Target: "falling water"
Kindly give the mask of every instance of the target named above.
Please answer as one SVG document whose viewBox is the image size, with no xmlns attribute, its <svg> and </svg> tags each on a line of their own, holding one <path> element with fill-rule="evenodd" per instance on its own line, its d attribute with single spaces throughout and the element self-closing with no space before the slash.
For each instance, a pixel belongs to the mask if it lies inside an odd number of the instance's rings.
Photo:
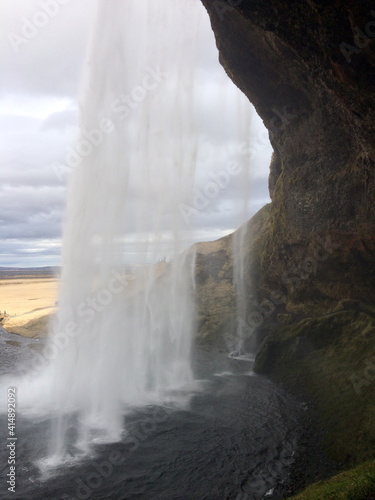
<svg viewBox="0 0 375 500">
<path fill-rule="evenodd" d="M 211 90 L 197 92 L 199 62 L 206 40 L 202 35 L 208 24 L 207 14 L 198 0 L 109 0 L 98 2 L 96 26 L 93 31 L 83 88 L 80 110 L 80 136 L 65 160 L 72 172 L 63 242 L 63 266 L 58 313 L 44 357 L 51 361 L 31 382 L 30 375 L 18 384 L 20 407 L 36 412 L 54 415 L 53 440 L 50 454 L 58 462 L 80 450 L 87 452 L 93 442 L 119 441 L 123 432 L 124 414 L 133 408 L 151 403 L 183 406 L 187 404 L 195 386 L 191 365 L 191 346 L 194 333 L 194 250 L 186 250 L 194 241 L 190 223 L 193 218 L 201 213 L 194 185 L 206 164 L 220 175 L 228 159 L 239 161 L 243 174 L 227 181 L 237 186 L 242 198 L 248 198 L 248 158 L 237 146 L 249 140 L 249 124 L 240 121 L 231 99 L 222 94 L 213 97 Z M 214 156 L 204 159 L 207 143 L 204 129 L 216 119 L 209 114 L 208 99 L 214 102 L 221 123 L 216 123 L 218 140 Z M 234 281 L 238 294 L 244 293 L 243 276 L 245 271 L 241 251 L 243 233 L 234 239 Z M 212 195 L 212 178 L 208 178 L 206 201 L 214 211 L 216 201 Z M 230 155 L 219 142 L 222 136 L 234 146 Z M 238 220 L 238 226 L 248 218 L 247 200 Z M 237 300 L 238 317 L 245 318 L 244 301 Z"/>
<path fill-rule="evenodd" d="M 233 282 L 235 289 L 236 317 L 234 324 L 234 330 L 227 340 L 227 344 L 231 352 L 231 355 L 236 357 L 244 355 L 244 349 L 245 341 L 251 337 L 252 333 L 247 321 L 248 315 L 249 290 L 250 286 L 249 280 L 248 257 L 246 250 L 249 246 L 249 230 L 247 221 L 248 217 L 248 203 L 251 198 L 251 194 L 250 189 L 251 185 L 250 170 L 249 168 L 243 168 L 243 174 L 241 178 L 241 196 L 239 197 L 240 209 L 237 218 L 238 222 L 236 231 L 232 235 L 232 250 Z M 238 138 L 245 147 L 249 147 L 249 137 L 247 135 L 251 129 L 251 115 L 245 107 L 239 105 L 237 110 L 238 122 L 238 127 L 236 133 Z M 246 158 L 247 167 L 249 167 L 250 159 Z"/>
<path fill-rule="evenodd" d="M 197 147 L 194 96 L 194 60 L 197 56 L 198 33 L 201 15 L 193 0 L 175 1 L 99 1 L 96 27 L 92 41 L 81 109 L 80 138 L 71 152 L 71 162 L 76 163 L 69 194 L 69 201 L 63 248 L 64 264 L 59 302 L 59 312 L 52 339 L 52 345 L 67 344 L 58 354 L 46 376 L 52 379 L 54 406 L 59 415 L 74 414 L 78 417 L 77 445 L 85 449 L 91 441 L 120 439 L 125 409 L 151 402 L 183 403 L 193 380 L 190 359 L 193 319 L 192 298 L 194 255 L 181 251 L 188 245 L 179 209 L 182 200 L 189 199 L 193 178 Z M 63 415 L 58 422 L 53 453 L 62 453 L 70 419 Z M 190 33 L 186 29 L 186 17 L 190 18 Z"/>
</svg>

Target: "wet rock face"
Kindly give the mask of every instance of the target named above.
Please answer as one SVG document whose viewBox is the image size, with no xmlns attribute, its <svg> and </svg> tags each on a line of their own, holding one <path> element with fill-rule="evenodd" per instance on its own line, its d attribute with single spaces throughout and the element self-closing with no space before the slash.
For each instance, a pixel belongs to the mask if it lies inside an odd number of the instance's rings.
<svg viewBox="0 0 375 500">
<path fill-rule="evenodd" d="M 374 351 L 374 312 L 370 305 L 375 302 L 375 37 L 375 7 L 373 1 L 335 0 L 202 0 L 209 13 L 216 38 L 222 64 L 230 77 L 252 102 L 268 129 L 274 152 L 270 168 L 269 186 L 272 202 L 267 210 L 262 209 L 254 218 L 262 219 L 261 227 L 248 223 L 252 239 L 245 243 L 243 251 L 248 253 L 247 279 L 250 292 L 246 298 L 249 313 L 243 321 L 250 324 L 252 312 L 257 315 L 264 340 L 258 353 L 254 369 L 271 377 L 299 393 L 303 390 L 315 403 L 319 419 L 326 433 L 325 447 L 331 456 L 344 464 L 354 463 L 373 457 L 374 430 L 373 378 L 365 379 L 370 372 L 368 355 Z"/>
<path fill-rule="evenodd" d="M 291 389 L 308 396 L 315 405 L 326 433 L 325 438 L 325 448 L 329 455 L 343 464 L 359 463 L 374 458 L 375 427 L 373 421 L 375 409 L 374 392 L 375 370 L 375 359 L 370 353 L 375 353 L 375 308 L 358 303 L 353 309 L 353 304 L 341 303 L 336 312 L 317 318 L 311 318 L 277 329 L 267 338 L 258 354 L 254 369 L 259 373 L 265 373 L 276 381 L 281 381 Z"/>
<path fill-rule="evenodd" d="M 276 287 L 284 295 L 286 312 L 305 316 L 306 311 L 297 310 L 302 299 L 313 304 L 318 313 L 328 310 L 341 298 L 375 300 L 375 195 L 375 91 L 375 7 L 372 1 L 332 0 L 298 0 L 292 3 L 278 0 L 202 0 L 210 16 L 222 64 L 230 77 L 252 102 L 268 129 L 274 151 L 269 182 L 272 203 L 267 230 L 255 245 L 254 263 L 250 271 L 250 280 L 256 272 L 257 280 L 255 286 L 262 297 L 267 297 Z M 318 246 L 322 246 L 328 257 L 320 260 L 315 258 Z M 297 290 L 293 278 L 297 268 L 301 285 Z M 306 262 L 313 260 L 314 267 L 309 271 L 303 270 Z M 324 248 L 329 241 L 329 249 Z"/>
</svg>

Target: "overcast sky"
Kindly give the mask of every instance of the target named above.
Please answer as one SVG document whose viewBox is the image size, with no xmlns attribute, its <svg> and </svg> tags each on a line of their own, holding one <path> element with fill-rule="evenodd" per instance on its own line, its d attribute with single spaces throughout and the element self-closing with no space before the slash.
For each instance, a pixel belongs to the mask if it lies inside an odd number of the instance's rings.
<svg viewBox="0 0 375 500">
<path fill-rule="evenodd" d="M 94 20 L 95 0 L 0 0 L 1 62 L 0 101 L 1 152 L 0 165 L 0 227 L 1 249 L 0 266 L 39 266 L 60 264 L 62 224 L 64 213 L 67 177 L 59 167 L 66 164 L 67 147 L 75 144 L 78 136 L 78 96 L 90 31 Z M 250 171 L 250 195 L 244 205 L 240 178 L 226 186 L 200 213 L 189 221 L 196 233 L 196 239 L 215 239 L 231 231 L 269 201 L 267 183 L 271 150 L 264 127 L 250 105 L 230 81 L 217 61 L 218 56 L 208 19 L 203 22 L 207 40 L 200 56 L 201 69 L 196 91 L 202 108 L 201 121 L 203 125 L 204 145 L 199 155 L 195 181 L 197 190 L 204 190 L 212 172 L 224 169 L 230 160 L 238 156 L 238 147 L 247 133 L 249 139 L 243 159 Z M 240 125 L 238 117 L 251 118 L 251 131 L 227 132 L 232 123 Z M 234 103 L 242 109 L 233 109 Z"/>
</svg>

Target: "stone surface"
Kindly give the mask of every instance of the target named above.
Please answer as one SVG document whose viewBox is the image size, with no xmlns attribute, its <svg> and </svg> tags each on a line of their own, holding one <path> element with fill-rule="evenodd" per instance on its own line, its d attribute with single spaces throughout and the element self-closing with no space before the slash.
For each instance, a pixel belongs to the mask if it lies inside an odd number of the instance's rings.
<svg viewBox="0 0 375 500">
<path fill-rule="evenodd" d="M 372 1 L 332 0 L 298 0 L 293 3 L 279 0 L 202 0 L 209 14 L 219 50 L 220 60 L 228 75 L 252 102 L 267 128 L 274 151 L 270 167 L 269 186 L 272 201 L 263 220 L 261 230 L 243 245 L 247 309 L 246 323 L 256 314 L 264 341 L 257 358 L 255 368 L 297 392 L 305 392 L 316 404 L 320 420 L 327 434 L 326 446 L 331 456 L 348 465 L 374 456 L 374 381 L 363 376 L 373 377 L 368 363 L 373 363 L 374 344 L 375 260 L 375 90 L 375 7 Z"/>
<path fill-rule="evenodd" d="M 276 0 L 256 1 L 252 0 L 222 1 L 202 0 L 208 11 L 216 38 L 222 64 L 230 77 L 254 105 L 268 130 L 274 151 L 269 182 L 272 199 L 268 229 L 258 243 L 250 276 L 262 298 L 269 298 L 273 292 L 280 290 L 284 298 L 287 312 L 296 316 L 331 311 L 337 301 L 345 298 L 373 301 L 375 297 L 375 179 L 374 106 L 375 56 L 374 52 L 375 30 L 375 10 L 372 2 L 298 0 L 292 3 Z M 360 40 L 356 34 L 367 33 L 367 39 Z"/>
<path fill-rule="evenodd" d="M 357 311 L 343 310 L 318 318 L 309 319 L 277 329 L 269 335 L 259 351 L 254 368 L 259 373 L 264 373 L 285 384 L 291 389 L 310 399 L 316 407 L 322 424 L 326 432 L 325 444 L 329 455 L 344 464 L 356 463 L 373 458 L 375 446 L 375 308 L 370 309 L 359 304 Z"/>
<path fill-rule="evenodd" d="M 266 205 L 246 223 L 233 233 L 218 240 L 210 242 L 198 243 L 188 251 L 195 253 L 195 261 L 196 265 L 195 278 L 196 285 L 194 294 L 197 312 L 197 331 L 200 342 L 208 343 L 226 351 L 235 350 L 240 339 L 237 335 L 238 321 L 240 315 L 244 324 L 250 323 L 250 317 L 254 309 L 248 298 L 251 293 L 251 287 L 248 280 L 242 280 L 242 268 L 246 275 L 249 275 L 250 259 L 257 241 L 263 235 L 269 216 L 269 206 Z M 236 268 L 241 276 L 237 282 L 235 278 Z M 238 282 L 240 286 L 244 285 L 244 289 L 238 289 Z M 239 300 L 244 299 L 246 303 L 242 304 Z M 250 347 L 256 349 L 252 343 Z M 240 337 L 246 337 L 246 333 Z M 255 341 L 252 336 L 251 341 Z"/>
</svg>

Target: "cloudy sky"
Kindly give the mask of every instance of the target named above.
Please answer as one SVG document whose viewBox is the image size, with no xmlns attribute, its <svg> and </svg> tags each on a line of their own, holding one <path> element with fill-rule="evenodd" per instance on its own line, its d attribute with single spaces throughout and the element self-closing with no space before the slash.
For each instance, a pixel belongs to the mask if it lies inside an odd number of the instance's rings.
<svg viewBox="0 0 375 500">
<path fill-rule="evenodd" d="M 79 132 L 78 121 L 78 97 L 89 37 L 95 18 L 95 0 L 0 0 L 0 30 L 1 34 L 0 55 L 1 66 L 0 95 L 1 156 L 0 161 L 0 266 L 39 266 L 60 264 L 61 238 L 65 209 L 67 176 L 65 171 L 67 152 L 76 143 Z M 194 91 L 201 108 L 202 145 L 198 154 L 195 175 L 195 192 L 203 193 L 214 175 L 226 169 L 229 163 L 240 158 L 250 182 L 244 189 L 241 175 L 223 187 L 198 214 L 188 220 L 189 230 L 194 230 L 196 240 L 217 238 L 231 231 L 268 201 L 267 180 L 271 150 L 263 124 L 246 100 L 229 80 L 217 61 L 217 52 L 208 20 L 202 6 L 204 41 L 200 61 L 199 81 Z M 133 227 L 132 239 L 137 239 L 137 234 Z"/>
</svg>

